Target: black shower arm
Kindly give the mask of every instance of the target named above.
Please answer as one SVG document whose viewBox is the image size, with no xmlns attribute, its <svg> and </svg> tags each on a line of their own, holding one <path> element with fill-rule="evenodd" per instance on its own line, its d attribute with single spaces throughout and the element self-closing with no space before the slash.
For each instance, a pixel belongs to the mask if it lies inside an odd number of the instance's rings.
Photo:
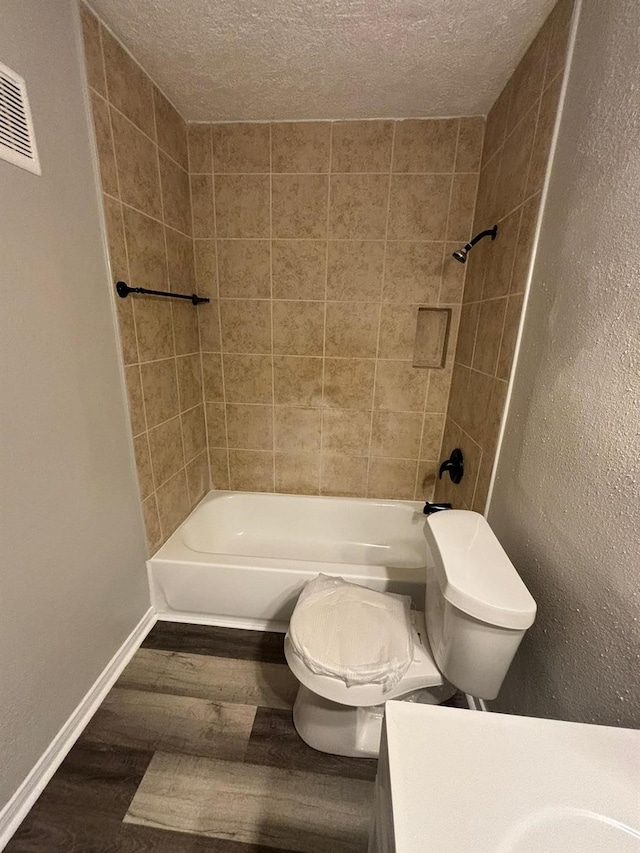
<svg viewBox="0 0 640 853">
<path fill-rule="evenodd" d="M 493 228 L 485 230 L 481 232 L 476 235 L 464 246 L 464 250 L 468 251 L 474 246 L 482 239 L 485 237 L 490 236 L 492 240 L 495 240 L 497 234 L 498 226 L 494 224 Z"/>
</svg>

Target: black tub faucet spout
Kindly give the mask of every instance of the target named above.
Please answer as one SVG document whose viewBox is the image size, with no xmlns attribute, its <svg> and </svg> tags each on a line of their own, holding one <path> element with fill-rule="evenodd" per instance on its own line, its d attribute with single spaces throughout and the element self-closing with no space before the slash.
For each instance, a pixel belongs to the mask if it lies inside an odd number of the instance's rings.
<svg viewBox="0 0 640 853">
<path fill-rule="evenodd" d="M 436 503 L 426 502 L 423 511 L 424 515 L 429 515 L 438 512 L 446 510 L 450 510 L 452 507 L 451 503 Z"/>
</svg>

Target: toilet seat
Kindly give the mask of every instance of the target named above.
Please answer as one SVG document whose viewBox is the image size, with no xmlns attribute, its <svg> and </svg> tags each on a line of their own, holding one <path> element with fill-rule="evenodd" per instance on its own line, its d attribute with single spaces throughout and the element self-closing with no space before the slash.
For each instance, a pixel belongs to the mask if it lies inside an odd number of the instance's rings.
<svg viewBox="0 0 640 853">
<path fill-rule="evenodd" d="M 442 686 L 445 682 L 435 663 L 426 635 L 423 613 L 412 611 L 412 622 L 413 660 L 399 682 L 386 692 L 381 683 L 365 684 L 355 684 L 349 688 L 341 678 L 313 673 L 296 652 L 288 634 L 285 638 L 284 649 L 287 662 L 293 673 L 302 684 L 314 693 L 326 699 L 341 705 L 356 707 L 369 707 L 382 704 L 391 699 L 397 698 L 421 689 Z"/>
<path fill-rule="evenodd" d="M 288 635 L 292 649 L 313 674 L 339 678 L 348 686 L 379 684 L 387 691 L 394 687 L 408 670 L 413 658 L 413 642 L 411 616 L 411 602 L 410 597 L 379 592 L 334 576 L 320 575 L 305 585 L 290 620 Z"/>
</svg>

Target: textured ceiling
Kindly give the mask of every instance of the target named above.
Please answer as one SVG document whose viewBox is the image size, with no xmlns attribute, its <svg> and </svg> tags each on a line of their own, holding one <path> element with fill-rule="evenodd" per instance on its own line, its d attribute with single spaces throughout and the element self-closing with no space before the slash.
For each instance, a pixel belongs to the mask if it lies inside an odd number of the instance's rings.
<svg viewBox="0 0 640 853">
<path fill-rule="evenodd" d="M 261 0 L 91 0 L 91 4 L 189 121 L 284 120 L 463 115 L 485 114 L 554 4 L 554 0 Z"/>
</svg>

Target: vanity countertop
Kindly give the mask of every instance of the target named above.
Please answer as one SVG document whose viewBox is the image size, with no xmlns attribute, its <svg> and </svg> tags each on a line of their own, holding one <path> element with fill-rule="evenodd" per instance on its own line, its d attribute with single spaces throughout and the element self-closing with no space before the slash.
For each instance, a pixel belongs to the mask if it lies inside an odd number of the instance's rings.
<svg viewBox="0 0 640 853">
<path fill-rule="evenodd" d="M 390 794 L 396 853 L 607 853 L 640 853 L 640 731 L 391 701 L 386 704 L 385 727 Z"/>
</svg>

